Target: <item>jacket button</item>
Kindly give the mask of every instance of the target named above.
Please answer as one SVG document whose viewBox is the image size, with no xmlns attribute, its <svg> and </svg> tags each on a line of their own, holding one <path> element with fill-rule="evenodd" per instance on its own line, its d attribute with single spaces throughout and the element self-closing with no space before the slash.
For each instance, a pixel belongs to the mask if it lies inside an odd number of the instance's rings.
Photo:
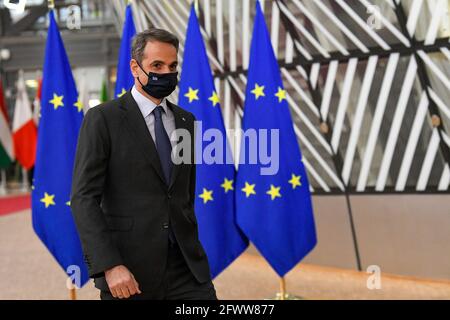
<svg viewBox="0 0 450 320">
<path fill-rule="evenodd" d="M 200 248 L 198 248 L 197 251 L 197 253 L 199 257 L 203 257 L 204 255 L 204 251 Z"/>
<path fill-rule="evenodd" d="M 169 228 L 169 224 L 167 223 L 163 223 L 163 227 L 164 229 L 168 229 Z"/>
</svg>

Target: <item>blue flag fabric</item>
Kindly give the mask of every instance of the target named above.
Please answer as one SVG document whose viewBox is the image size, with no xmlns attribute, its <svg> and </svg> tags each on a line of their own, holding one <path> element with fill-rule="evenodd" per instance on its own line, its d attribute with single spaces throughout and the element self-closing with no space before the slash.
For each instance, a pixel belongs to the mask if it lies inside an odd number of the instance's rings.
<svg viewBox="0 0 450 320">
<path fill-rule="evenodd" d="M 89 279 L 88 273 L 83 257 L 81 245 L 71 212 L 70 205 L 70 196 L 73 166 L 79 129 L 83 118 L 83 106 L 79 99 L 71 69 L 53 12 L 49 13 L 50 22 L 48 31 L 43 72 L 41 117 L 38 132 L 38 138 L 32 194 L 32 213 L 33 227 L 38 236 L 61 266 L 71 277 L 74 283 L 80 286 L 84 285 Z"/>
<path fill-rule="evenodd" d="M 134 83 L 134 79 L 132 74 L 130 70 L 131 50 L 131 46 L 133 38 L 136 34 L 136 31 L 133 19 L 131 5 L 129 4 L 126 8 L 126 12 L 119 54 L 119 58 L 117 68 L 117 73 L 115 91 L 114 97 L 116 98 L 121 96 L 125 93 L 132 87 Z"/>
<path fill-rule="evenodd" d="M 217 156 L 218 163 L 212 163 L 201 154 L 209 154 L 207 147 L 208 143 L 200 141 L 201 135 L 200 128 L 197 124 L 196 155 L 196 189 L 195 210 L 198 222 L 200 240 L 205 249 L 209 262 L 213 279 L 243 252 L 249 243 L 235 223 L 235 202 L 234 195 L 235 169 L 227 139 L 221 112 L 219 99 L 215 89 L 212 75 L 195 10 L 192 5 L 188 23 L 179 95 L 179 105 L 193 113 L 198 121 L 201 122 L 201 132 L 212 128 L 219 137 L 216 142 L 217 150 L 223 150 L 212 156 Z M 229 162 L 227 163 L 227 154 Z"/>
<path fill-rule="evenodd" d="M 236 189 L 237 211 L 237 223 L 279 276 L 283 276 L 297 264 L 317 243 L 308 180 L 303 164 L 301 152 L 295 135 L 278 64 L 271 43 L 270 38 L 260 5 L 257 0 L 255 19 L 251 46 L 246 95 L 242 125 L 244 135 L 241 144 L 240 162 L 237 175 Z M 252 162 L 252 149 L 248 141 L 243 140 L 248 129 L 258 131 L 259 139 L 258 144 L 260 157 L 264 142 L 262 130 L 267 129 L 267 150 L 273 150 L 272 159 L 278 155 L 279 169 L 261 174 L 270 167 L 260 159 Z M 279 140 L 271 141 L 277 134 L 271 133 L 271 129 L 278 129 Z M 275 151 L 279 146 L 279 154 Z"/>
</svg>

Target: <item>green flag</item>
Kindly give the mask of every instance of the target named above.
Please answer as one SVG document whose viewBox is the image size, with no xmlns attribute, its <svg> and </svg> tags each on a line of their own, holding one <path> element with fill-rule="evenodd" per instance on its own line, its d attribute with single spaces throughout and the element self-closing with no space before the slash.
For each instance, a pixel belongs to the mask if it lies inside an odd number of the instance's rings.
<svg viewBox="0 0 450 320">
<path fill-rule="evenodd" d="M 103 80 L 100 96 L 100 100 L 102 104 L 103 103 L 109 100 L 108 94 L 107 83 L 106 85 L 106 80 Z"/>
<path fill-rule="evenodd" d="M 5 168 L 9 166 L 14 158 L 13 147 L 13 141 L 11 131 L 9 125 L 8 117 L 5 99 L 4 100 L 3 89 L 2 84 L 0 79 L 0 168 Z"/>
</svg>

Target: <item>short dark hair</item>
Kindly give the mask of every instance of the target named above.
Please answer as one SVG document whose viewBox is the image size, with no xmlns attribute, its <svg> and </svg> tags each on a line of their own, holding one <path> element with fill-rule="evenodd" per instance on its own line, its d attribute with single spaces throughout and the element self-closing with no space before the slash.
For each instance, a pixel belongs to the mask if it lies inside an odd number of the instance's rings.
<svg viewBox="0 0 450 320">
<path fill-rule="evenodd" d="M 173 45 L 178 52 L 179 45 L 179 41 L 177 37 L 173 34 L 163 29 L 150 28 L 135 35 L 132 42 L 131 57 L 137 61 L 137 62 L 141 63 L 143 59 L 144 51 L 147 42 L 155 41 L 160 42 L 167 43 Z"/>
</svg>

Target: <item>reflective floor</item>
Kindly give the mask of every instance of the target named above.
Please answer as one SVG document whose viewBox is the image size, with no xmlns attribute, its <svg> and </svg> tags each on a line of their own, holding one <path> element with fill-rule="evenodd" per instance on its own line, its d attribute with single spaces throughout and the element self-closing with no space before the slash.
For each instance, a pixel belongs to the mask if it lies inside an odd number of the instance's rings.
<svg viewBox="0 0 450 320">
<path fill-rule="evenodd" d="M 6 215 L 0 216 L 0 299 L 69 299 L 69 293 L 65 286 L 65 275 L 35 235 L 31 226 L 31 216 L 30 209 Z M 423 279 L 415 279 L 383 274 L 381 280 L 381 289 L 373 290 L 367 289 L 368 274 L 353 271 L 310 265 L 300 264 L 286 276 L 287 291 L 293 295 L 309 299 L 450 299 L 450 281 L 431 281 Z M 219 299 L 260 299 L 273 298 L 279 289 L 279 281 L 276 275 L 263 259 L 251 250 L 238 259 L 214 281 Z M 77 292 L 77 299 L 98 299 L 98 293 L 91 282 Z"/>
</svg>

